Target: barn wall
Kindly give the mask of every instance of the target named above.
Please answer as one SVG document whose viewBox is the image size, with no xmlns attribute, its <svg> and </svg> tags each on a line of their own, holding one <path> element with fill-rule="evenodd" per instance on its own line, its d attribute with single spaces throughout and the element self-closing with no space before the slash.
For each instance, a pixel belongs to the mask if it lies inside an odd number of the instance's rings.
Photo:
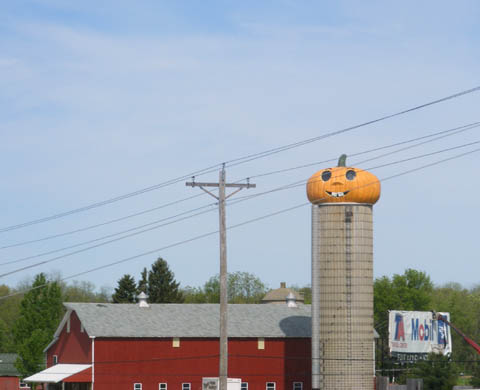
<svg viewBox="0 0 480 390">
<path fill-rule="evenodd" d="M 67 325 L 66 323 L 60 334 L 59 338 L 55 344 L 51 346 L 47 352 L 47 367 L 53 366 L 53 356 L 58 355 L 58 363 L 64 363 L 91 364 L 91 341 L 88 334 L 85 331 L 81 333 L 81 324 L 79 319 L 75 312 L 72 312 L 70 318 L 70 332 L 67 332 Z"/>
<path fill-rule="evenodd" d="M 17 377 L 0 377 L 0 390 L 19 390 L 19 378 Z"/>
<path fill-rule="evenodd" d="M 167 390 L 182 390 L 182 383 L 191 383 L 191 390 L 201 390 L 202 377 L 218 377 L 219 347 L 218 339 L 180 339 L 180 347 L 176 348 L 172 346 L 172 339 L 139 339 L 129 338 L 107 339 L 97 338 L 95 342 L 95 390 L 134 390 L 134 383 L 142 383 L 142 390 L 159 390 L 158 383 L 167 383 Z M 303 382 L 305 390 L 310 388 L 311 367 L 310 350 L 310 339 L 265 339 L 265 349 L 259 351 L 257 339 L 229 339 L 229 378 L 241 378 L 243 382 L 248 382 L 248 390 L 265 390 L 267 382 L 276 382 L 276 390 L 292 390 L 294 381 Z"/>
</svg>

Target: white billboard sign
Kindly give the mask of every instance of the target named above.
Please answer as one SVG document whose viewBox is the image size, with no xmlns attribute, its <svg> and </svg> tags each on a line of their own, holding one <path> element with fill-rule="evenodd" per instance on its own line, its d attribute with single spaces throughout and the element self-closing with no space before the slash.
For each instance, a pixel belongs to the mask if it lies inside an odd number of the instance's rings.
<svg viewBox="0 0 480 390">
<path fill-rule="evenodd" d="M 452 350 L 450 327 L 442 321 L 434 320 L 432 312 L 408 311 L 389 311 L 389 349 L 392 356 L 396 357 L 400 360 L 413 361 L 426 358 L 429 353 L 440 353 L 444 355 L 450 354 Z M 441 313 L 448 321 L 450 320 L 449 313 Z"/>
</svg>

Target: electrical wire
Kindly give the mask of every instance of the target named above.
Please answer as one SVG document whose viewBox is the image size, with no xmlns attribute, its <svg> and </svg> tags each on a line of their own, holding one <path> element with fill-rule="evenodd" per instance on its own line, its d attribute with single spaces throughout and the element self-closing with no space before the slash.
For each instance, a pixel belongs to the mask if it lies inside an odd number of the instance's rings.
<svg viewBox="0 0 480 390">
<path fill-rule="evenodd" d="M 215 230 L 180 241 L 158 248 L 144 252 L 118 260 L 65 277 L 60 279 L 55 282 L 61 282 L 114 266 L 120 264 L 153 254 L 157 253 L 164 250 L 179 246 L 208 237 L 218 233 L 220 230 Z M 382 182 L 431 167 L 469 155 L 480 151 L 480 148 L 479 148 L 427 164 L 405 171 L 378 180 Z M 239 223 L 230 226 L 225 229 L 230 230 L 243 226 L 263 220 L 310 205 L 310 202 L 306 202 L 267 214 Z M 48 286 L 54 282 L 50 280 L 50 282 L 21 291 L 16 292 L 0 297 L 0 301 L 18 295 L 24 294 L 27 292 Z M 372 184 L 367 184 L 356 189 L 362 188 Z"/>
<path fill-rule="evenodd" d="M 96 224 L 77 229 L 48 236 L 37 239 L 19 242 L 3 246 L 0 247 L 0 250 L 11 248 L 44 241 L 53 239 L 89 230 L 125 220 L 131 218 L 142 215 L 164 208 L 190 200 L 205 195 L 201 193 L 191 196 L 187 197 L 174 201 L 167 203 L 148 209 L 144 210 L 131 214 L 121 217 Z"/>
<path fill-rule="evenodd" d="M 347 132 L 415 111 L 469 94 L 480 91 L 480 86 L 472 88 L 438 99 L 397 112 L 393 114 L 386 115 L 369 121 L 318 136 L 257 153 L 230 160 L 221 164 L 216 164 L 206 168 L 192 172 L 188 174 L 128 193 L 84 206 L 45 217 L 29 221 L 0 228 L 0 233 L 6 232 L 53 220 L 107 205 L 113 203 L 177 183 L 193 176 L 203 175 L 214 171 L 222 165 L 231 167 L 262 158 L 327 138 L 342 134 Z"/>
<path fill-rule="evenodd" d="M 477 128 L 480 126 L 480 122 L 474 122 L 461 126 L 433 133 L 428 135 L 407 140 L 371 149 L 364 151 L 351 154 L 347 154 L 349 158 L 351 158 L 377 151 L 383 150 L 413 142 L 433 137 L 442 134 L 441 136 L 407 147 L 375 157 L 370 160 L 364 160 L 355 164 L 359 164 L 383 157 L 391 154 L 396 153 L 431 142 L 455 135 L 471 129 Z M 250 176 L 247 178 L 252 179 L 268 176 L 275 174 L 288 172 L 300 169 L 307 168 L 330 162 L 334 162 L 338 160 L 338 157 L 301 165 L 295 167 L 291 167 Z M 246 180 L 245 179 L 239 180 L 241 181 Z"/>
<path fill-rule="evenodd" d="M 425 140 L 425 141 L 409 146 L 362 161 L 356 164 L 363 163 L 416 147 L 467 131 L 480 126 L 480 122 L 475 122 L 440 131 L 424 136 L 414 138 L 355 153 L 349 155 L 350 158 L 382 150 L 388 149 L 393 147 L 410 143 L 420 140 Z M 188 197 L 135 213 L 108 221 L 69 231 L 48 236 L 37 239 L 20 242 L 0 247 L 1 250 L 49 240 L 85 231 L 117 222 L 141 215 L 205 195 L 204 192 L 193 196 Z M 335 161 L 338 159 L 333 158 L 302 165 L 264 173 L 256 175 L 236 181 L 236 183 L 249 179 L 268 176 L 274 174 L 283 173 Z M 31 256 L 5 263 L 0 263 L 0 266 L 34 258 L 42 255 Z M 56 251 L 45 252 L 43 255 L 51 254 L 63 250 L 71 249 L 75 246 L 69 246 Z M 77 246 L 90 243 L 95 241 L 89 241 L 76 245 Z M 115 233 L 120 235 L 125 232 Z M 144 225 L 138 228 L 144 227 Z"/>
<path fill-rule="evenodd" d="M 43 261 L 0 274 L 0 278 L 7 276 L 29 269 L 33 268 L 80 253 L 124 239 L 157 229 L 161 227 L 182 221 L 214 210 L 207 210 L 172 221 L 168 223 L 158 225 L 133 233 L 104 242 L 65 254 Z M 0 265 L 16 263 L 54 253 L 95 242 L 134 230 L 158 223 L 160 221 L 157 221 L 147 224 L 124 231 L 84 242 L 70 246 L 43 253 L 7 262 Z M 480 141 L 473 142 L 429 153 L 392 162 L 369 168 L 368 170 L 374 170 L 380 168 L 397 164 L 446 152 L 473 145 L 480 143 Z M 229 203 L 230 204 L 235 204 L 261 196 L 282 190 L 294 188 L 305 184 L 306 180 L 290 184 L 257 194 L 246 196 Z M 169 219 L 195 211 L 209 207 L 216 203 L 212 203 L 168 218 Z"/>
<path fill-rule="evenodd" d="M 119 235 L 146 227 L 147 226 L 155 225 L 149 228 L 104 242 L 65 254 L 43 261 L 0 274 L 0 278 L 7 276 L 29 269 L 33 268 L 80 253 L 128 238 L 188 219 L 214 210 L 208 210 L 184 217 L 167 223 L 156 225 L 158 223 L 205 208 L 210 207 L 216 203 L 212 203 L 183 213 L 126 230 L 98 238 L 79 243 L 65 247 L 18 259 L 2 263 L 0 266 L 21 262 L 70 249 L 96 242 Z M 388 163 L 374 167 L 368 168 L 368 170 L 372 170 L 401 163 L 408 161 L 433 155 L 480 143 L 480 141 L 474 142 L 441 150 Z M 235 204 L 261 196 L 287 189 L 295 188 L 299 186 L 303 186 L 306 182 L 306 180 L 279 187 L 256 194 L 242 197 L 227 204 Z M 369 161 L 376 158 L 370 158 Z"/>
</svg>

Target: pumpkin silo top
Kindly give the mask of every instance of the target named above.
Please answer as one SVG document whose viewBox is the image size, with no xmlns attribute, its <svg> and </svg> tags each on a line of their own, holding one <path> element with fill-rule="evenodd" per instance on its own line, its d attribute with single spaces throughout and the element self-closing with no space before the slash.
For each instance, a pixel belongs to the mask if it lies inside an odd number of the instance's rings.
<svg viewBox="0 0 480 390">
<path fill-rule="evenodd" d="M 340 155 L 337 167 L 329 168 L 317 172 L 311 176 L 307 183 L 307 194 L 309 201 L 315 204 L 324 203 L 361 203 L 372 204 L 376 203 L 380 196 L 380 181 L 376 176 L 369 172 L 353 167 L 346 167 L 346 155 Z"/>
</svg>

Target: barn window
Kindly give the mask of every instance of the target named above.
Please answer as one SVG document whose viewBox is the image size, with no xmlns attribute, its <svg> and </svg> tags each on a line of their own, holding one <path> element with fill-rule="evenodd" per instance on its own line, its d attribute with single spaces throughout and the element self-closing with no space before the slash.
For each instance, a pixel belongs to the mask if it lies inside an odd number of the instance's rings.
<svg viewBox="0 0 480 390">
<path fill-rule="evenodd" d="M 56 365 L 58 362 L 58 355 L 53 355 L 53 365 Z"/>
<path fill-rule="evenodd" d="M 274 382 L 267 382 L 266 385 L 266 390 L 275 390 L 276 388 L 276 383 Z"/>
<path fill-rule="evenodd" d="M 241 385 L 241 390 L 248 390 L 248 382 L 242 382 Z"/>
<path fill-rule="evenodd" d="M 293 390 L 303 390 L 303 382 L 293 382 Z"/>
<path fill-rule="evenodd" d="M 182 390 L 191 390 L 191 383 L 182 383 Z"/>
<path fill-rule="evenodd" d="M 257 349 L 262 350 L 266 349 L 265 348 L 265 342 L 264 338 L 258 338 L 257 343 Z"/>
<path fill-rule="evenodd" d="M 172 347 L 177 348 L 181 347 L 180 346 L 180 339 L 178 337 L 174 337 L 172 341 Z"/>
<path fill-rule="evenodd" d="M 159 390 L 167 390 L 167 383 L 159 383 Z"/>
<path fill-rule="evenodd" d="M 134 390 L 142 390 L 142 383 L 134 383 Z"/>
</svg>

